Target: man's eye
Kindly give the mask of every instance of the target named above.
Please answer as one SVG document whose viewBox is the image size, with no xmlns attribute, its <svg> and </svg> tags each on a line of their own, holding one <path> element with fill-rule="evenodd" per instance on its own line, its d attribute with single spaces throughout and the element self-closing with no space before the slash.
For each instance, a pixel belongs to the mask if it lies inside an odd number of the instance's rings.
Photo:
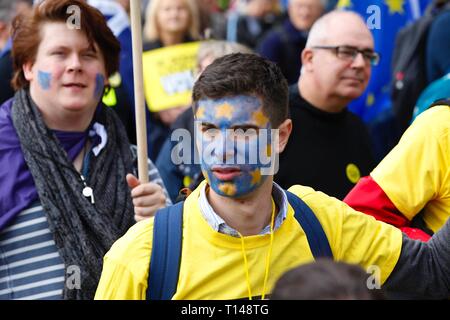
<svg viewBox="0 0 450 320">
<path fill-rule="evenodd" d="M 210 125 L 201 125 L 201 131 L 204 132 L 208 131 L 209 130 L 214 128 Z"/>
<path fill-rule="evenodd" d="M 344 50 L 340 50 L 340 54 L 346 56 L 354 56 L 355 51 L 354 50 L 346 49 L 342 49 Z"/>
<path fill-rule="evenodd" d="M 201 129 L 201 131 L 203 135 L 203 137 L 210 139 L 214 139 L 215 137 L 219 135 L 219 130 L 211 126 L 202 126 Z"/>
<path fill-rule="evenodd" d="M 258 130 L 252 127 L 250 128 L 238 128 L 233 130 L 233 136 L 236 138 L 242 139 L 243 138 L 250 138 L 258 134 Z"/>
</svg>

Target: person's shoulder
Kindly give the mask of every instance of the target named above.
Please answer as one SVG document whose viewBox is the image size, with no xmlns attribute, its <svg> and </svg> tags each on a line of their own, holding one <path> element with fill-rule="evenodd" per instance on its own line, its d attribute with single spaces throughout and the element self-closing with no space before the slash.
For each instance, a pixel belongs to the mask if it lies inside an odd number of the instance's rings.
<svg viewBox="0 0 450 320">
<path fill-rule="evenodd" d="M 130 265 L 131 270 L 134 262 L 144 259 L 149 261 L 152 244 L 153 232 L 154 218 L 150 218 L 145 220 L 144 220 L 137 223 L 128 230 L 125 235 L 124 235 L 116 241 L 106 255 L 108 259 L 113 260 L 125 266 Z"/>
<path fill-rule="evenodd" d="M 2 103 L 0 103 L 0 125 L 4 125 L 8 124 L 8 125 L 12 122 L 11 115 L 11 110 L 14 99 L 15 98 L 11 98 Z"/>
<path fill-rule="evenodd" d="M 441 134 L 449 134 L 450 124 L 450 105 L 436 105 L 425 111 L 420 114 L 415 120 L 410 127 L 409 130 L 425 130 Z"/>
<path fill-rule="evenodd" d="M 271 46 L 280 45 L 284 42 L 282 40 L 283 34 L 283 30 L 281 26 L 278 25 L 267 31 L 263 37 L 260 41 L 260 47 L 266 48 L 267 46 Z"/>
<path fill-rule="evenodd" d="M 312 187 L 300 185 L 294 185 L 289 188 L 288 187 L 288 191 L 294 194 L 306 202 L 306 200 L 317 198 L 320 198 L 324 196 L 327 197 L 327 195 L 321 192 L 319 192 L 312 188 Z"/>
<path fill-rule="evenodd" d="M 450 100 L 449 100 L 445 102 L 435 104 L 434 106 L 428 109 L 418 116 L 417 119 L 423 119 L 419 121 L 430 121 L 431 119 L 436 120 L 437 120 L 443 117 L 446 118 L 441 122 L 446 122 L 450 116 L 450 104 L 447 104 Z M 428 120 L 423 120 L 426 119 Z"/>
</svg>

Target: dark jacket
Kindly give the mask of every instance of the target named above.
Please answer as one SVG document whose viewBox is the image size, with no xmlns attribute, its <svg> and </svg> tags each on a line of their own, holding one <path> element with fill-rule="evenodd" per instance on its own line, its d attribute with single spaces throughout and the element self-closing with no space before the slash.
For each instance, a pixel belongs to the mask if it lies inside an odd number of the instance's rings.
<svg viewBox="0 0 450 320">
<path fill-rule="evenodd" d="M 293 84 L 297 82 L 300 74 L 301 62 L 301 53 L 306 44 L 307 36 L 306 32 L 297 30 L 290 21 L 289 19 L 286 19 L 282 25 L 276 27 L 265 36 L 261 42 L 257 50 L 260 55 L 278 64 L 282 72 L 288 81 L 289 84 Z"/>
<path fill-rule="evenodd" d="M 11 52 L 8 52 L 0 57 L 0 105 L 6 101 L 14 96 L 14 91 L 10 83 L 12 79 L 13 73 L 13 65 L 11 54 Z"/>
<path fill-rule="evenodd" d="M 343 199 L 360 177 L 368 175 L 375 165 L 373 158 L 370 139 L 366 127 L 358 117 L 346 109 L 339 113 L 329 113 L 316 108 L 300 96 L 297 85 L 292 85 L 290 89 L 290 110 L 293 127 L 286 149 L 281 153 L 279 170 L 274 180 L 285 188 L 298 184 L 309 186 L 328 195 Z"/>
</svg>

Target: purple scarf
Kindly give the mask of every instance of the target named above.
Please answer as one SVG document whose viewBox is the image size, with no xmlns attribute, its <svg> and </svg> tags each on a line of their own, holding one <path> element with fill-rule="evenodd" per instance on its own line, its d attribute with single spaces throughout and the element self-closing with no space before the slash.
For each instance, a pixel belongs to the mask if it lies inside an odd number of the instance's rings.
<svg viewBox="0 0 450 320">
<path fill-rule="evenodd" d="M 18 136 L 12 122 L 11 111 L 13 100 L 12 98 L 0 106 L 0 231 L 15 217 L 23 210 L 30 206 L 34 201 L 38 200 L 38 196 L 34 181 L 23 156 Z M 81 151 L 85 143 L 88 136 L 88 130 L 85 132 L 75 132 L 53 131 L 67 153 L 69 158 L 72 162 Z"/>
</svg>

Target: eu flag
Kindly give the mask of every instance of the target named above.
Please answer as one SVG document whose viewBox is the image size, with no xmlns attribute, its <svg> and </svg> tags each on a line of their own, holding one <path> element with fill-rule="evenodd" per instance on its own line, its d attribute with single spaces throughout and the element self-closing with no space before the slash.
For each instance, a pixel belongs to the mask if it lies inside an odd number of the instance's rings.
<svg viewBox="0 0 450 320">
<path fill-rule="evenodd" d="M 391 68 L 391 61 L 397 33 L 400 29 L 421 16 L 427 5 L 433 0 L 339 0 L 337 8 L 354 11 L 361 15 L 365 21 L 374 38 L 375 46 L 375 50 L 381 54 L 381 60 L 379 64 L 372 68 L 372 74 L 367 88 L 363 95 L 354 101 L 349 105 L 349 109 L 362 118 L 367 125 L 372 136 L 374 143 L 376 157 L 380 159 L 387 153 L 392 146 L 390 139 L 395 141 L 395 137 L 385 136 L 390 134 L 395 135 L 393 129 L 389 127 L 389 121 L 392 117 L 390 98 L 390 85 L 392 73 Z"/>
</svg>

